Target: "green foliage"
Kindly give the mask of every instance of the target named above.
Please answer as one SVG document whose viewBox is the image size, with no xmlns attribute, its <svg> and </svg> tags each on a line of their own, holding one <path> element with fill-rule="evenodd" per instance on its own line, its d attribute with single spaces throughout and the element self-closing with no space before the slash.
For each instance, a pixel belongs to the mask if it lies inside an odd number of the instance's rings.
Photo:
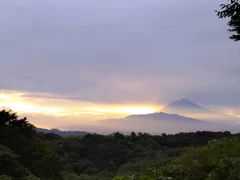
<svg viewBox="0 0 240 180">
<path fill-rule="evenodd" d="M 0 180 L 12 180 L 11 177 L 4 175 L 0 175 Z"/>
<path fill-rule="evenodd" d="M 107 136 L 95 134 L 89 134 L 82 137 L 76 137 L 57 138 L 54 141 L 50 140 L 53 145 L 55 151 L 66 160 L 65 171 L 71 172 L 78 175 L 87 174 L 91 176 L 96 175 L 100 176 L 101 173 L 106 172 L 107 174 L 114 173 L 121 175 L 127 175 L 134 174 L 141 175 L 147 172 L 146 168 L 155 167 L 161 167 L 177 157 L 181 152 L 184 147 L 192 145 L 195 146 L 201 146 L 207 144 L 209 140 L 231 136 L 230 132 L 199 132 L 195 133 L 181 133 L 174 135 L 152 136 L 145 133 L 132 133 L 128 137 L 120 133 L 115 133 L 111 135 Z"/>
<path fill-rule="evenodd" d="M 14 177 L 20 177 L 22 178 L 27 176 L 30 174 L 29 170 L 22 166 L 18 160 L 20 159 L 20 156 L 19 156 L 15 154 L 8 148 L 4 146 L 0 145 L 0 174 L 3 174 L 8 175 Z"/>
<path fill-rule="evenodd" d="M 154 168 L 150 169 L 149 173 L 145 175 L 122 176 L 118 176 L 113 180 L 158 180 L 164 180 L 166 179 L 179 180 L 235 180 L 240 179 L 240 137 L 234 137 L 230 138 L 227 138 L 217 141 L 212 142 L 207 145 L 203 147 L 196 148 L 192 147 L 187 148 L 180 157 L 173 161 L 169 164 L 165 166 L 158 169 Z"/>
<path fill-rule="evenodd" d="M 218 141 L 211 143 L 204 147 L 200 148 L 188 148 L 184 154 L 178 159 L 172 163 L 176 165 L 181 166 L 181 169 L 184 173 L 184 177 L 190 179 L 202 180 L 203 179 L 230 179 L 230 172 L 233 176 L 233 172 L 237 172 L 236 171 L 237 163 L 240 156 L 240 148 L 239 137 L 234 138 L 229 138 Z M 234 167 L 234 171 L 233 170 Z"/>
<path fill-rule="evenodd" d="M 0 113 L 0 174 L 6 175 L 10 177 L 14 180 L 16 179 L 21 180 L 26 180 L 30 179 L 34 180 L 39 178 L 54 179 L 61 179 L 60 174 L 62 170 L 62 163 L 60 158 L 57 154 L 53 152 L 52 148 L 48 144 L 48 143 L 40 139 L 37 134 L 34 126 L 28 122 L 26 118 L 21 119 L 20 120 L 16 114 L 10 111 L 2 110 Z"/>
<path fill-rule="evenodd" d="M 229 19 L 228 24 L 229 27 L 230 25 L 230 29 L 228 29 L 228 31 L 234 33 L 230 38 L 234 40 L 235 41 L 239 41 L 240 39 L 240 4 L 239 0 L 229 0 L 229 3 L 227 4 L 222 4 L 220 5 L 221 9 L 220 11 L 217 11 L 217 16 L 220 18 L 227 18 Z"/>
<path fill-rule="evenodd" d="M 0 180 L 12 180 L 11 177 L 4 175 L 0 175 Z"/>
<path fill-rule="evenodd" d="M 87 175 L 82 175 L 78 176 L 72 173 L 65 173 L 64 175 L 64 179 L 67 180 L 90 180 L 89 176 Z"/>
<path fill-rule="evenodd" d="M 53 180 L 108 180 L 114 177 L 114 180 L 165 180 L 169 179 L 176 180 L 219 180 L 223 178 L 231 180 L 239 179 L 240 175 L 240 150 L 239 135 L 233 135 L 228 132 L 209 132 L 181 133 L 173 135 L 162 134 L 161 136 L 152 136 L 146 133 L 135 133 L 133 132 L 129 135 L 124 135 L 118 132 L 107 136 L 95 134 L 88 134 L 82 137 L 74 136 L 64 138 L 52 133 L 37 133 L 34 126 L 29 123 L 26 118 L 19 119 L 15 113 L 2 110 L 0 114 L 0 180 L 38 180 L 42 179 Z M 228 138 L 218 141 L 217 140 L 228 136 Z"/>
</svg>

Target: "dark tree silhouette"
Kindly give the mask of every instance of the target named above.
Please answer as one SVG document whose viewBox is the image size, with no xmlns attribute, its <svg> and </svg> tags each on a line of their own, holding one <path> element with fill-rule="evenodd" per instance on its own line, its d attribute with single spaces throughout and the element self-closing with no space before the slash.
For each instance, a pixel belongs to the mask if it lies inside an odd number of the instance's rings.
<svg viewBox="0 0 240 180">
<path fill-rule="evenodd" d="M 22 119 L 18 119 L 18 115 L 10 110 L 1 110 L 0 113 L 0 128 L 8 127 L 15 128 L 17 131 L 22 133 L 26 135 L 27 136 L 31 136 L 36 133 L 36 128 L 31 124 L 28 122 L 26 117 L 25 117 Z"/>
<path fill-rule="evenodd" d="M 227 30 L 232 33 L 233 33 L 230 37 L 230 39 L 233 39 L 235 41 L 239 41 L 240 39 L 240 1 L 238 0 L 228 0 L 228 3 L 226 4 L 222 4 L 220 5 L 221 9 L 220 11 L 216 11 L 217 13 L 217 15 L 220 19 L 227 18 L 229 19 L 228 23 L 229 24 L 227 25 L 231 27 Z"/>
<path fill-rule="evenodd" d="M 54 153 L 50 145 L 46 140 L 42 140 L 36 131 L 35 126 L 28 122 L 26 118 L 18 118 L 17 114 L 9 110 L 0 110 L 0 173 L 11 177 L 10 179 L 23 180 L 31 179 L 40 180 L 35 178 L 29 177 L 33 175 L 38 177 L 41 179 L 62 180 L 63 160 L 55 153 Z"/>
</svg>

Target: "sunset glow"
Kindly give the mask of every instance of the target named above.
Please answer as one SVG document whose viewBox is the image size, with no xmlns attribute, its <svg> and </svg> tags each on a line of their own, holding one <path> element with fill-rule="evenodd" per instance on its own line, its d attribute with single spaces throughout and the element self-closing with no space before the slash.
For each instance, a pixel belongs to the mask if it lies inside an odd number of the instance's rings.
<svg viewBox="0 0 240 180">
<path fill-rule="evenodd" d="M 137 108 L 132 107 L 128 108 L 121 108 L 116 111 L 120 113 L 135 114 L 146 114 L 153 113 L 157 111 L 159 110 L 157 109 L 144 107 L 146 108 L 143 107 L 141 108 L 142 107 Z"/>
<path fill-rule="evenodd" d="M 21 92 L 5 91 L 3 90 L 0 94 L 0 108 L 10 109 L 24 115 L 32 114 L 36 114 L 48 116 L 67 118 L 74 118 L 76 122 L 78 117 L 79 119 L 92 120 L 98 120 L 108 118 L 122 117 L 133 114 L 145 114 L 157 112 L 161 108 L 156 105 L 130 105 L 110 104 L 112 105 L 104 104 L 99 104 L 88 102 L 75 101 L 67 99 L 63 97 L 57 96 L 60 98 L 51 98 L 52 94 L 44 94 L 44 96 L 41 94 L 35 94 L 28 92 Z"/>
<path fill-rule="evenodd" d="M 226 113 L 227 115 L 232 116 L 239 117 L 240 119 L 240 115 L 234 112 L 234 111 L 230 111 Z"/>
</svg>

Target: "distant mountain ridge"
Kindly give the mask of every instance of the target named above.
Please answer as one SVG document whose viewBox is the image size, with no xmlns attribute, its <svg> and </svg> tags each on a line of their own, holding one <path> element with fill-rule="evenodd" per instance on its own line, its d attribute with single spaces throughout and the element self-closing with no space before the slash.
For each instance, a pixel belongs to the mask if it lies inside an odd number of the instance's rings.
<svg viewBox="0 0 240 180">
<path fill-rule="evenodd" d="M 41 128 L 37 128 L 38 133 L 39 132 L 48 133 L 53 133 L 63 137 L 70 136 L 83 136 L 91 133 L 88 132 L 82 131 L 62 131 L 58 129 L 49 129 L 51 130 Z"/>
<path fill-rule="evenodd" d="M 130 132 L 132 131 L 139 132 L 146 132 L 155 134 L 168 133 L 191 132 L 207 130 L 212 131 L 227 130 L 224 127 L 216 125 L 216 124 L 196 119 L 192 118 L 190 118 L 175 114 L 171 114 L 160 112 L 161 113 L 156 113 L 141 115 L 131 115 L 124 118 L 103 120 L 98 122 L 100 126 L 100 124 L 103 126 L 110 128 L 118 128 L 118 131 L 122 130 Z"/>
<path fill-rule="evenodd" d="M 147 114 L 139 115 L 131 115 L 124 118 L 125 119 L 136 119 L 134 118 L 141 119 L 149 118 L 153 119 L 156 118 L 160 118 L 160 117 L 164 119 L 173 120 L 177 120 L 182 121 L 189 120 L 197 122 L 205 123 L 207 122 L 196 119 L 186 117 L 176 114 L 170 114 L 162 112 L 156 113 Z"/>
<path fill-rule="evenodd" d="M 124 130 L 129 132 L 134 131 L 140 132 L 161 133 L 163 132 L 168 133 L 191 132 L 206 130 L 213 131 L 225 131 L 240 132 L 240 126 L 236 122 L 240 120 L 240 118 L 237 118 L 221 114 L 216 113 L 201 106 L 187 99 L 183 98 L 172 102 L 165 107 L 159 112 L 149 114 L 133 115 L 128 116 L 124 118 L 116 119 L 111 119 L 99 121 L 99 125 L 107 127 L 109 129 L 118 127 L 114 130 Z"/>
</svg>

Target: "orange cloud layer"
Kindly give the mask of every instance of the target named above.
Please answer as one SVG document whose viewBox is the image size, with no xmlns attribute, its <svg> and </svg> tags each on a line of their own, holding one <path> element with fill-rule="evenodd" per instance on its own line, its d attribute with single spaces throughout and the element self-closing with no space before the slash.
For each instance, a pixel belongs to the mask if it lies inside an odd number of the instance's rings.
<svg viewBox="0 0 240 180">
<path fill-rule="evenodd" d="M 35 93 L 18 91 L 14 91 L 0 90 L 0 108 L 8 108 L 19 113 L 21 115 L 25 115 L 31 117 L 30 121 L 33 120 L 37 126 L 44 126 L 47 124 L 54 127 L 54 123 L 58 123 L 62 124 L 79 122 L 80 123 L 87 123 L 90 121 L 98 120 L 108 118 L 114 118 L 123 117 L 132 114 L 144 114 L 156 112 L 160 109 L 159 105 L 139 104 L 131 104 L 127 105 L 115 104 L 98 104 L 90 102 L 82 101 L 78 100 L 68 99 L 63 96 L 49 93 Z M 45 121 L 35 120 L 41 118 L 46 119 L 43 117 L 48 117 L 47 120 Z M 54 121 L 51 123 L 48 121 Z"/>
</svg>

